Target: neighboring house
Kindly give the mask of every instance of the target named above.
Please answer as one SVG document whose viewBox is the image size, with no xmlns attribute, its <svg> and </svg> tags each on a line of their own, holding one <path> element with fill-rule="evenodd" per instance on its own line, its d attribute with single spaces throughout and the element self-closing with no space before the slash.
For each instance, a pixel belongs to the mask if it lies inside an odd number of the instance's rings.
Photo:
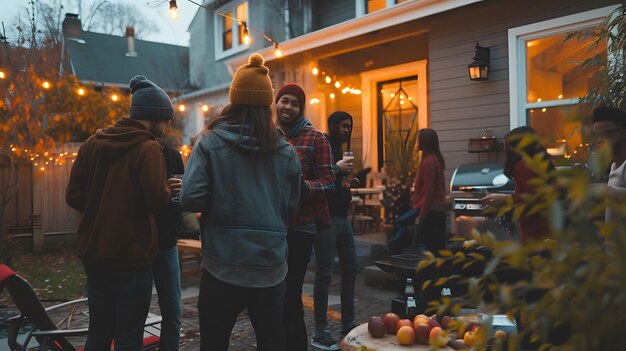
<svg viewBox="0 0 626 351">
<path fill-rule="evenodd" d="M 63 39 L 61 72 L 69 71 L 84 83 L 93 83 L 96 88 L 104 88 L 113 86 L 128 90 L 128 84 L 131 78 L 139 74 L 143 74 L 162 88 L 173 98 L 191 89 L 189 82 L 189 47 L 139 40 L 135 38 L 135 31 L 133 27 L 127 27 L 125 37 L 86 31 L 82 30 L 81 21 L 77 15 L 67 13 L 63 23 Z"/>
<path fill-rule="evenodd" d="M 329 0 L 235 0 L 231 1 L 204 1 L 205 5 L 217 11 L 246 20 L 249 25 L 278 41 L 284 54 L 277 58 L 272 46 L 258 34 L 251 32 L 253 42 L 246 46 L 240 38 L 243 26 L 200 8 L 190 26 L 190 79 L 199 89 L 178 98 L 190 107 L 190 133 L 200 130 L 227 103 L 228 85 L 234 70 L 246 61 L 249 53 L 257 51 L 265 56 L 276 89 L 286 82 L 294 81 L 303 85 L 307 94 L 306 116 L 318 127 L 326 130 L 326 116 L 334 110 L 345 110 L 355 116 L 352 149 L 364 167 L 380 170 L 388 160 L 384 142 L 397 135 L 414 137 L 418 128 L 433 128 L 438 132 L 449 179 L 453 170 L 463 163 L 501 159 L 501 153 L 468 153 L 469 138 L 479 138 L 482 127 L 488 127 L 500 141 L 505 133 L 518 126 L 529 125 L 537 129 L 539 133 L 554 139 L 554 151 L 569 157 L 582 150 L 587 140 L 574 130 L 589 127 L 565 123 L 567 115 L 578 112 L 573 107 L 590 87 L 590 71 L 576 70 L 576 63 L 593 55 L 607 56 L 605 43 L 592 53 L 585 49 L 587 43 L 574 40 L 561 41 L 566 33 L 596 25 L 620 3 L 615 0 L 348 0 L 343 1 Z M 488 79 L 483 81 L 469 80 L 468 65 L 474 60 L 476 42 L 490 50 Z M 330 76 L 330 84 L 326 84 L 323 72 Z M 343 90 L 348 85 L 353 93 Z"/>
</svg>

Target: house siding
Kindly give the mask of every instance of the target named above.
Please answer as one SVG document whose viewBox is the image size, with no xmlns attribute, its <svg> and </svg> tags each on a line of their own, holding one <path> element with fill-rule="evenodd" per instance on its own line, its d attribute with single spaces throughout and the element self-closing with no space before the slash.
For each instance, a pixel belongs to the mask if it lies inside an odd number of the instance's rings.
<svg viewBox="0 0 626 351">
<path fill-rule="evenodd" d="M 438 131 L 442 153 L 446 160 L 446 174 L 448 181 L 454 169 L 463 163 L 501 160 L 501 154 L 468 154 L 467 145 L 470 138 L 479 137 L 479 132 L 482 127 L 489 127 L 500 140 L 510 130 L 508 46 L 508 29 L 590 10 L 614 4 L 615 1 L 592 0 L 568 1 L 563 0 L 545 1 L 534 0 L 528 1 L 506 1 L 492 0 L 475 4 L 437 15 L 428 18 L 425 24 L 429 31 L 429 115 L 430 127 Z M 490 47 L 491 54 L 489 80 L 477 82 L 469 81 L 467 65 L 472 61 L 476 42 L 485 47 Z"/>
<path fill-rule="evenodd" d="M 355 1 L 343 0 L 344 1 L 330 0 L 317 0 L 312 4 L 315 6 L 313 20 L 313 30 L 317 30 L 337 24 L 354 18 L 356 13 Z"/>
</svg>

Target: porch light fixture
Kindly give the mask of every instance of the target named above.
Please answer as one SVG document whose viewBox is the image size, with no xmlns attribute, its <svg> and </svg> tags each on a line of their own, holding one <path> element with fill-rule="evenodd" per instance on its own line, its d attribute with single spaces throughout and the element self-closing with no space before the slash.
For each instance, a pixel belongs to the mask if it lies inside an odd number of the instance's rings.
<svg viewBox="0 0 626 351">
<path fill-rule="evenodd" d="M 472 59 L 474 60 L 468 67 L 470 79 L 474 81 L 487 80 L 488 78 L 488 74 L 490 58 L 490 47 L 481 47 L 477 42 L 475 49 L 476 49 L 474 58 Z"/>
</svg>

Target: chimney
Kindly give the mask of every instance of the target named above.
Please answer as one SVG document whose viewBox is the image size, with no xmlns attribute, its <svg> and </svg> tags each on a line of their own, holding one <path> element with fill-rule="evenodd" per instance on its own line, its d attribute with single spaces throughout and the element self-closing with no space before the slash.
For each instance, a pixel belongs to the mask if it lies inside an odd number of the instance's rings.
<svg viewBox="0 0 626 351">
<path fill-rule="evenodd" d="M 66 13 L 65 17 L 62 24 L 62 30 L 64 37 L 69 38 L 80 38 L 82 30 L 81 24 L 81 20 L 78 18 L 78 14 Z"/>
<path fill-rule="evenodd" d="M 127 51 L 126 56 L 131 57 L 135 57 L 137 56 L 137 52 L 135 50 L 135 40 L 134 42 L 135 31 L 133 27 L 131 26 L 127 26 L 125 30 L 125 36 L 127 40 Z"/>
</svg>

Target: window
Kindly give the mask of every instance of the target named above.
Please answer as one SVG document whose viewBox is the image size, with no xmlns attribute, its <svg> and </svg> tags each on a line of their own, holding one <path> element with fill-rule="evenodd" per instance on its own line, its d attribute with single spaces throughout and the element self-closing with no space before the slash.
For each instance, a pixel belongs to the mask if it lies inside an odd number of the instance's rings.
<svg viewBox="0 0 626 351">
<path fill-rule="evenodd" d="M 357 16 L 370 13 L 390 7 L 407 1 L 409 0 L 358 0 L 361 2 L 357 4 L 357 10 L 358 12 L 359 5 L 364 6 L 362 13 L 357 13 Z"/>
<path fill-rule="evenodd" d="M 581 113 L 577 105 L 580 97 L 586 94 L 595 84 L 591 78 L 592 70 L 578 70 L 579 63 L 588 58 L 595 57 L 607 60 L 607 48 L 606 41 L 595 48 L 589 48 L 589 39 L 578 39 L 563 40 L 567 33 L 599 25 L 602 19 L 616 7 L 608 7 L 551 20 L 509 30 L 510 103 L 510 129 L 525 125 L 531 126 L 542 136 L 550 140 L 549 153 L 577 162 L 585 158 L 591 135 L 591 121 L 584 118 L 572 118 Z"/>
<path fill-rule="evenodd" d="M 215 55 L 216 60 L 218 60 L 247 49 L 248 45 L 243 42 L 244 27 L 242 23 L 232 18 L 235 18 L 241 21 L 248 21 L 248 1 L 231 3 L 217 10 L 217 12 L 224 14 L 226 17 L 215 14 L 215 29 L 216 36 Z"/>
</svg>

